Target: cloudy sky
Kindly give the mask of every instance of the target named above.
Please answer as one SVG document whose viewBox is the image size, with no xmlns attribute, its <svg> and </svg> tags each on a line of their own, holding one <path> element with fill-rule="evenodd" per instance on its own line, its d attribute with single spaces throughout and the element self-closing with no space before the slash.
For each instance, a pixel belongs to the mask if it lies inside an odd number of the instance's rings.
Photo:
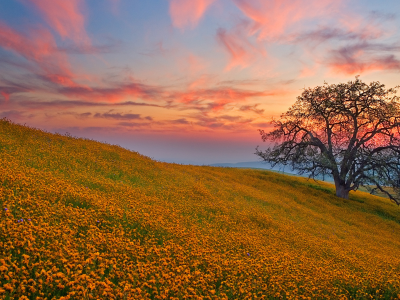
<svg viewBox="0 0 400 300">
<path fill-rule="evenodd" d="M 120 145 L 159 160 L 200 163 L 255 161 L 254 149 L 257 145 L 264 146 L 257 131 L 268 127 L 268 122 L 288 109 L 305 88 L 330 83 L 348 82 L 358 75 L 367 83 L 378 80 L 390 88 L 400 84 L 400 18 L 400 0 L 151 0 L 147 1 L 137 0 L 0 0 L 0 117 L 7 117 L 13 121 L 52 132 L 67 133 Z"/>
</svg>

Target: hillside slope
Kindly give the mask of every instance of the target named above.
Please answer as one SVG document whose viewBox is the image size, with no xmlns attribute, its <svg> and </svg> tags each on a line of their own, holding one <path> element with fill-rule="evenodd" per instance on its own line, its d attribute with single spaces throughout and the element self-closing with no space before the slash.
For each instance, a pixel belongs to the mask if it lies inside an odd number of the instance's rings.
<svg viewBox="0 0 400 300">
<path fill-rule="evenodd" d="M 160 299 L 252 299 L 275 298 L 290 299 L 302 296 L 316 298 L 394 299 L 400 292 L 400 209 L 386 199 L 360 192 L 352 193 L 350 201 L 334 197 L 333 185 L 261 170 L 223 168 L 203 166 L 187 166 L 157 162 L 139 154 L 119 147 L 88 140 L 53 134 L 14 124 L 4 119 L 0 123 L 0 279 L 0 299 Z"/>
</svg>

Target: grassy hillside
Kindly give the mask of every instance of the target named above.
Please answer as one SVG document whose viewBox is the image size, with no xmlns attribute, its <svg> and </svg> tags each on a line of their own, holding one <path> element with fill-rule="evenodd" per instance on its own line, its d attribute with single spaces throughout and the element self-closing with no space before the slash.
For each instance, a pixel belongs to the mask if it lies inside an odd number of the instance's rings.
<svg viewBox="0 0 400 300">
<path fill-rule="evenodd" d="M 11 123 L 3 119 L 0 126 L 0 299 L 268 299 L 321 298 L 394 299 L 400 294 L 400 209 L 387 199 L 360 192 L 352 193 L 350 201 L 334 197 L 333 187 L 328 184 L 261 170 L 190 166 L 162 163 L 123 148 L 93 141 L 52 134 Z"/>
</svg>

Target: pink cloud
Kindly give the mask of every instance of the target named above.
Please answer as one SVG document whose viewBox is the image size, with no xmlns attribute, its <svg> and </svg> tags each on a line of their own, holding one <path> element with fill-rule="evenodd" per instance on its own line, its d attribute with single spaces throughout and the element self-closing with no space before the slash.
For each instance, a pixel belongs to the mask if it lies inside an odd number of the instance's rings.
<svg viewBox="0 0 400 300">
<path fill-rule="evenodd" d="M 202 86 L 210 86 L 208 85 L 212 84 L 212 77 L 203 74 L 203 75 L 200 76 L 191 81 L 188 87 L 190 88 L 188 89 L 193 89 L 198 88 Z"/>
<path fill-rule="evenodd" d="M 239 67 L 244 68 L 248 67 L 255 59 L 261 55 L 265 56 L 266 54 L 261 44 L 255 45 L 251 43 L 246 35 L 244 34 L 243 29 L 244 25 L 239 25 L 232 31 L 228 32 L 224 29 L 220 28 L 217 32 L 217 38 L 218 42 L 222 45 L 224 49 L 230 56 L 230 60 L 225 70 L 228 71 L 235 67 Z"/>
<path fill-rule="evenodd" d="M 39 61 L 43 61 L 44 57 L 45 57 L 52 53 L 56 47 L 56 44 L 50 32 L 43 28 L 32 30 L 29 35 L 34 38 L 29 38 L 22 34 L 9 27 L 5 23 L 0 22 L 0 46 L 8 50 L 14 51 L 23 56 L 29 60 Z"/>
<path fill-rule="evenodd" d="M 187 58 L 186 60 L 189 71 L 190 74 L 194 74 L 197 73 L 205 68 L 207 64 L 206 61 L 203 60 L 199 57 L 193 54 L 190 54 Z"/>
<path fill-rule="evenodd" d="M 53 28 L 63 38 L 68 38 L 80 44 L 89 44 L 89 39 L 84 28 L 85 18 L 79 8 L 83 1 L 77 0 L 60 1 L 48 0 L 21 0 L 25 2 L 31 2 L 42 14 L 51 28 Z"/>
<path fill-rule="evenodd" d="M 0 91 L 0 93 L 4 98 L 6 101 L 9 101 L 9 98 L 10 94 L 5 92 L 6 91 Z"/>
<path fill-rule="evenodd" d="M 208 64 L 208 62 L 204 59 L 198 56 L 191 53 L 187 54 L 189 55 L 183 55 L 179 57 L 176 63 L 180 70 L 189 76 L 193 76 L 197 74 L 206 68 Z"/>
<path fill-rule="evenodd" d="M 161 101 L 167 103 L 164 105 L 152 105 L 148 103 L 145 105 L 169 108 L 173 108 L 179 111 L 186 110 L 195 110 L 203 112 L 231 110 L 237 105 L 241 107 L 240 111 L 252 111 L 261 114 L 264 110 L 257 109 L 257 105 L 252 105 L 243 106 L 243 104 L 250 100 L 261 97 L 276 96 L 281 96 L 287 94 L 287 90 L 260 91 L 248 89 L 243 89 L 227 86 L 211 88 L 194 88 L 179 90 L 168 90 L 164 87 L 160 86 L 153 86 L 134 82 L 129 83 L 119 84 L 112 87 L 91 87 L 77 86 L 60 88 L 57 92 L 71 98 L 75 98 L 84 99 L 88 101 L 80 104 L 73 104 L 78 106 L 83 105 L 91 106 L 100 101 L 105 101 L 102 105 L 108 103 L 129 105 L 130 102 L 120 102 L 130 100 L 126 98 L 131 98 L 147 100 L 151 102 L 156 101 Z M 62 105 L 66 105 L 63 101 Z M 139 104 L 144 106 L 144 103 Z"/>
<path fill-rule="evenodd" d="M 58 84 L 62 86 L 76 86 L 76 84 L 73 80 L 73 76 L 74 77 L 69 71 L 70 70 L 63 70 L 70 74 L 66 75 L 58 74 L 47 74 L 45 77 L 45 78 L 54 83 Z"/>
<path fill-rule="evenodd" d="M 31 29 L 28 35 L 26 35 L 16 31 L 0 21 L 0 47 L 13 52 L 22 56 L 29 61 L 36 63 L 40 70 L 41 76 L 52 82 L 64 85 L 74 85 L 72 79 L 74 76 L 70 70 L 70 66 L 67 58 L 65 54 L 60 53 L 56 51 L 57 46 L 53 37 L 47 29 L 43 28 Z"/>
<path fill-rule="evenodd" d="M 262 0 L 232 0 L 245 16 L 246 16 L 252 21 L 252 25 L 249 29 L 249 35 L 257 35 L 259 40 L 266 39 L 274 39 L 285 33 L 289 28 L 300 21 L 322 16 L 327 15 L 331 16 L 342 2 L 342 0 L 335 1 L 329 0 L 308 0 L 310 1 L 296 0 L 289 1 L 281 0 L 272 0 L 268 1 Z"/>
<path fill-rule="evenodd" d="M 132 81 L 129 83 L 117 84 L 113 86 L 105 87 L 98 86 L 96 87 L 91 87 L 82 85 L 78 85 L 59 88 L 58 92 L 69 97 L 76 97 L 81 99 L 85 99 L 91 101 L 104 101 L 112 103 L 116 103 L 122 101 L 127 97 L 137 98 L 151 100 L 158 100 L 165 94 L 162 87 L 146 85 Z"/>
<path fill-rule="evenodd" d="M 341 73 L 347 75 L 354 75 L 365 74 L 370 72 L 386 70 L 400 71 L 400 60 L 396 59 L 393 55 L 389 55 L 389 56 L 377 58 L 359 59 L 352 59 L 347 61 L 341 60 L 332 61 L 329 66 L 332 74 Z"/>
<path fill-rule="evenodd" d="M 186 27 L 194 28 L 202 17 L 208 8 L 215 0 L 170 0 L 170 5 L 169 10 L 172 21 L 174 27 L 176 27 L 180 29 L 184 29 Z"/>
<path fill-rule="evenodd" d="M 34 63 L 34 65 L 26 66 L 29 70 L 45 80 L 63 86 L 76 86 L 74 79 L 77 76 L 71 71 L 69 62 L 66 54 L 57 50 L 56 42 L 50 32 L 46 29 L 41 27 L 29 30 L 28 34 L 21 33 L 9 27 L 5 24 L 0 22 L 0 47 L 20 55 L 29 61 Z"/>
<path fill-rule="evenodd" d="M 87 101 L 83 104 L 90 106 L 90 103 L 97 103 L 100 101 L 107 103 L 119 104 L 128 103 L 122 101 L 130 101 L 134 99 L 140 99 L 149 101 L 150 103 L 156 101 L 166 103 L 162 107 L 169 108 L 173 108 L 177 110 L 195 110 L 203 112 L 214 111 L 221 111 L 225 109 L 232 109 L 234 105 L 245 102 L 254 98 L 270 96 L 276 93 L 281 93 L 281 91 L 263 91 L 240 89 L 228 86 L 211 88 L 193 88 L 177 90 L 169 90 L 161 86 L 153 86 L 133 81 L 129 83 L 122 83 L 107 87 L 96 86 L 98 87 L 78 86 L 80 85 L 62 87 L 57 90 L 57 93 L 67 96 L 69 98 L 78 98 Z M 160 106 L 154 104 L 151 106 Z M 252 109 L 248 108 L 255 111 L 255 107 Z"/>
<path fill-rule="evenodd" d="M 185 104 L 184 109 L 189 109 L 193 108 L 202 111 L 220 111 L 226 108 L 230 104 L 234 105 L 235 104 L 245 102 L 251 98 L 262 97 L 266 96 L 271 95 L 271 92 L 248 90 L 238 89 L 230 87 L 218 87 L 220 88 L 202 89 L 195 89 L 186 91 L 171 93 L 170 97 L 181 103 Z"/>
<path fill-rule="evenodd" d="M 391 53 L 398 50 L 398 46 L 394 45 L 373 44 L 364 42 L 344 47 L 337 49 L 339 50 L 332 51 L 327 64 L 332 74 L 333 73 L 340 73 L 350 75 L 364 74 L 370 72 L 384 70 L 391 70 L 400 71 L 400 60 L 395 55 L 391 54 L 382 55 L 382 53 Z"/>
<path fill-rule="evenodd" d="M 304 66 L 300 72 L 299 77 L 300 78 L 310 77 L 315 75 L 318 69 L 318 66 L 316 65 L 312 67 Z"/>
<path fill-rule="evenodd" d="M 378 19 L 372 16 L 367 18 L 357 15 L 353 14 L 347 18 L 342 18 L 338 20 L 340 25 L 345 28 L 351 33 L 356 34 L 358 39 L 362 40 L 366 40 L 377 39 L 387 35 L 394 34 L 389 32 L 388 28 L 383 29 Z"/>
</svg>

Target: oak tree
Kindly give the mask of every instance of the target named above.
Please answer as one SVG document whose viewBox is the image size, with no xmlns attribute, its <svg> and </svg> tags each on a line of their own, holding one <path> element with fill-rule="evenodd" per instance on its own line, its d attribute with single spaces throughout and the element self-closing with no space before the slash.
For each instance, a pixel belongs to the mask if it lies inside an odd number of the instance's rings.
<svg viewBox="0 0 400 300">
<path fill-rule="evenodd" d="M 326 84 L 304 90 L 292 107 L 278 119 L 272 121 L 273 129 L 269 131 L 259 130 L 263 141 L 276 142 L 273 146 L 262 152 L 257 146 L 255 154 L 273 165 L 289 165 L 300 174 L 308 174 L 310 178 L 316 178 L 321 175 L 332 175 L 335 184 L 337 197 L 349 198 L 349 192 L 363 186 L 372 192 L 379 190 L 385 194 L 398 205 L 400 205 L 400 106 L 399 98 L 396 93 L 399 86 L 388 89 L 378 81 L 367 84 L 361 81 L 357 75 L 356 80 L 338 84 Z"/>
</svg>

